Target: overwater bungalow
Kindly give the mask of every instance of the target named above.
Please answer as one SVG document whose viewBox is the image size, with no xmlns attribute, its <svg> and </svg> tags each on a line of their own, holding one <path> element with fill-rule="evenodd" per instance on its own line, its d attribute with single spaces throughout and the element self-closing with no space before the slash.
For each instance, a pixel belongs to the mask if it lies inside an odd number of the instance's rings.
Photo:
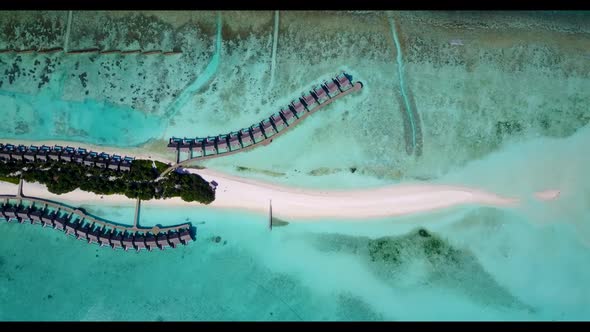
<svg viewBox="0 0 590 332">
<path fill-rule="evenodd" d="M 336 77 L 336 80 L 341 91 L 344 92 L 352 88 L 352 85 L 348 77 L 345 73 L 342 73 Z"/>
<path fill-rule="evenodd" d="M 281 117 L 285 120 L 286 124 L 291 125 L 296 119 L 294 113 L 288 108 L 283 108 L 279 113 Z"/>
<path fill-rule="evenodd" d="M 318 104 L 316 100 L 311 93 L 304 93 L 301 98 L 305 107 L 306 107 L 308 111 L 310 111 L 314 109 Z"/>
<path fill-rule="evenodd" d="M 17 217 L 25 220 L 29 220 L 30 218 L 28 213 L 30 211 L 28 207 L 19 206 L 17 209 Z"/>
<path fill-rule="evenodd" d="M 340 94 L 340 91 L 337 85 L 333 80 L 329 80 L 329 81 L 324 82 L 324 85 L 327 90 L 330 97 L 333 98 Z"/>
<path fill-rule="evenodd" d="M 33 208 L 29 213 L 31 220 L 38 221 L 38 223 L 43 224 L 44 228 L 46 226 L 45 223 L 43 223 L 41 218 L 43 214 L 43 210 L 35 208 Z"/>
<path fill-rule="evenodd" d="M 75 234 L 77 239 L 80 239 L 87 240 L 88 231 L 90 230 L 90 226 L 89 223 L 84 223 L 84 221 L 80 221 L 81 226 L 76 229 Z"/>
<path fill-rule="evenodd" d="M 65 230 L 66 234 L 76 236 L 76 229 L 78 229 L 81 225 L 80 220 L 78 219 L 74 220 L 74 217 L 69 220 L 68 220 L 64 218 Z M 59 217 L 55 219 L 58 220 L 64 217 Z"/>
<path fill-rule="evenodd" d="M 254 142 L 257 143 L 265 139 L 265 138 L 262 131 L 261 126 L 260 124 L 256 124 L 251 127 L 251 132 L 254 139 Z"/>
<path fill-rule="evenodd" d="M 189 152 L 195 144 L 195 139 L 193 138 L 184 138 L 179 145 L 179 149 L 184 152 Z"/>
<path fill-rule="evenodd" d="M 92 167 L 95 166 L 96 155 L 98 155 L 94 152 L 91 152 L 91 153 L 85 156 L 83 160 L 83 164 L 88 167 Z"/>
<path fill-rule="evenodd" d="M 129 234 L 130 233 L 125 233 L 121 241 L 123 249 L 126 251 L 130 249 L 134 249 L 133 239 L 133 235 Z"/>
<path fill-rule="evenodd" d="M 181 138 L 180 138 L 173 137 L 169 139 L 169 143 L 168 143 L 167 147 L 170 148 L 178 149 L 181 144 L 183 143 L 183 139 Z"/>
<path fill-rule="evenodd" d="M 7 205 L 3 212 L 8 221 L 10 221 L 12 219 L 17 219 L 17 208 L 13 205 Z"/>
<path fill-rule="evenodd" d="M 95 243 L 99 243 L 98 239 L 99 235 L 99 231 L 96 230 L 94 226 L 95 225 L 92 225 L 87 233 L 88 243 L 90 244 Z"/>
<path fill-rule="evenodd" d="M 301 118 L 305 113 L 306 115 L 306 111 L 304 106 L 300 100 L 294 100 L 293 102 L 292 100 L 290 107 L 292 111 L 297 117 L 297 118 Z"/>
<path fill-rule="evenodd" d="M 4 214 L 4 210 L 6 209 L 6 205 L 2 204 L 0 206 L 0 219 L 2 219 L 7 220 L 6 216 Z"/>
<path fill-rule="evenodd" d="M 46 146 L 42 146 L 37 152 L 36 159 L 42 161 L 47 161 L 48 159 L 48 154 L 50 151 L 49 147 Z"/>
<path fill-rule="evenodd" d="M 34 162 L 36 160 L 35 155 L 36 157 L 36 153 L 34 151 L 28 150 L 30 151 L 27 151 L 23 154 L 24 160 L 30 162 Z"/>
<path fill-rule="evenodd" d="M 164 233 L 159 233 L 156 238 L 157 247 L 162 250 L 170 246 L 169 244 L 167 235 Z"/>
<path fill-rule="evenodd" d="M 185 245 L 192 241 L 192 238 L 190 233 L 188 229 L 181 229 L 179 233 L 181 243 Z"/>
<path fill-rule="evenodd" d="M 10 160 L 10 152 L 9 150 L 1 149 L 0 152 L 0 159 L 6 161 Z"/>
<path fill-rule="evenodd" d="M 131 162 L 129 160 L 125 159 L 124 160 L 123 159 L 119 165 L 119 170 L 122 171 L 129 171 L 131 167 Z"/>
<path fill-rule="evenodd" d="M 109 239 L 110 245 L 114 250 L 117 249 L 123 248 L 122 237 L 121 233 L 116 231 L 117 230 L 112 230 L 110 233 Z"/>
<path fill-rule="evenodd" d="M 273 114 L 270 119 L 271 119 L 272 122 L 277 131 L 278 132 L 285 128 L 287 126 L 282 118 L 279 114 Z"/>
<path fill-rule="evenodd" d="M 277 132 L 273 127 L 271 121 L 268 119 L 264 120 L 263 119 L 261 126 L 262 124 L 263 131 L 266 138 L 272 137 L 273 135 L 277 133 Z"/>
<path fill-rule="evenodd" d="M 329 97 L 324 89 L 322 85 L 318 85 L 314 87 L 313 92 L 319 104 L 323 104 L 325 102 L 329 99 Z"/>
<path fill-rule="evenodd" d="M 157 248 L 157 244 L 156 239 L 153 234 L 149 233 L 147 233 L 145 237 L 145 245 L 148 250 L 151 251 L 156 248 Z"/>
<path fill-rule="evenodd" d="M 98 232 L 98 243 L 99 243 L 101 247 L 106 246 L 110 246 L 110 236 L 113 233 L 105 230 L 100 230 L 102 231 Z"/>
<path fill-rule="evenodd" d="M 234 132 L 233 132 L 231 133 L 230 133 L 228 138 L 230 150 L 233 151 L 237 150 L 241 148 L 241 145 L 239 139 L 238 133 Z"/>
<path fill-rule="evenodd" d="M 178 148 L 180 143 L 175 139 L 177 138 L 172 137 L 168 139 L 170 140 L 169 141 L 167 145 L 167 148 L 176 149 Z"/>
<path fill-rule="evenodd" d="M 239 137 L 243 148 L 251 145 L 254 143 L 250 132 L 250 128 L 244 128 L 239 133 Z"/>
<path fill-rule="evenodd" d="M 32 208 L 31 208 L 28 214 L 29 214 L 29 219 L 31 224 L 34 225 L 42 225 L 43 227 L 47 227 L 46 226 L 42 221 L 41 218 L 34 212 L 38 209 Z"/>
<path fill-rule="evenodd" d="M 107 154 L 103 152 L 102 153 L 98 155 L 98 157 L 96 161 L 96 166 L 98 166 L 100 168 L 106 168 L 108 165 L 110 161 L 110 156 Z"/>
<path fill-rule="evenodd" d="M 62 149 L 56 149 L 56 147 L 55 147 L 49 151 L 47 155 L 50 160 L 55 161 L 56 161 L 60 160 L 60 156 L 62 151 L 60 150 Z"/>
<path fill-rule="evenodd" d="M 217 154 L 217 151 L 215 145 L 216 138 L 212 137 L 214 138 L 209 137 L 211 138 L 207 138 L 204 144 L 204 147 L 205 155 L 212 155 Z"/>
<path fill-rule="evenodd" d="M 54 229 L 55 228 L 55 224 L 54 221 L 57 216 L 56 212 L 52 212 L 51 210 L 47 209 L 46 208 L 41 217 L 42 222 L 45 224 L 51 225 Z"/>
<path fill-rule="evenodd" d="M 50 227 L 55 229 L 55 225 L 52 218 L 47 217 L 46 219 L 45 214 L 44 214 L 40 216 L 39 217 L 43 225 L 43 227 Z M 32 217 L 33 219 L 33 216 Z M 63 227 L 62 228 L 63 230 Z"/>
<path fill-rule="evenodd" d="M 15 150 L 13 151 L 11 151 L 10 156 L 11 160 L 22 161 L 24 159 L 23 154 L 21 151 Z"/>
<path fill-rule="evenodd" d="M 74 161 L 80 163 L 80 165 L 83 161 L 83 155 L 77 155 L 75 150 L 71 147 L 67 147 L 61 152 L 60 156 L 60 160 L 68 162 Z"/>
<path fill-rule="evenodd" d="M 217 149 L 218 153 L 228 152 L 229 150 L 227 140 L 227 135 L 219 135 L 217 138 Z"/>
<path fill-rule="evenodd" d="M 178 232 L 170 231 L 169 231 L 167 235 L 168 237 L 168 241 L 173 249 L 174 248 L 175 248 L 182 243 L 180 239 L 180 235 Z"/>
<path fill-rule="evenodd" d="M 196 138 L 192 146 L 192 155 L 195 156 L 193 155 L 203 156 L 204 154 L 204 149 L 205 139 L 200 138 Z"/>
<path fill-rule="evenodd" d="M 136 250 L 139 251 L 142 249 L 146 249 L 146 245 L 145 241 L 146 239 L 144 235 L 139 234 L 135 234 L 133 238 L 133 243 Z"/>
<path fill-rule="evenodd" d="M 108 169 L 109 169 L 113 170 L 118 171 L 119 169 L 120 160 L 115 159 L 111 159 L 108 163 Z"/>
<path fill-rule="evenodd" d="M 87 149 L 82 148 L 78 148 L 78 150 L 76 150 L 74 155 L 72 156 L 72 160 L 78 163 L 79 164 L 83 164 L 86 159 L 89 155 L 88 151 L 85 150 Z M 93 153 L 96 154 L 96 152 Z"/>
<path fill-rule="evenodd" d="M 65 229 L 65 222 L 63 219 L 59 219 L 56 217 L 53 221 L 53 228 L 57 230 L 64 231 Z"/>
</svg>

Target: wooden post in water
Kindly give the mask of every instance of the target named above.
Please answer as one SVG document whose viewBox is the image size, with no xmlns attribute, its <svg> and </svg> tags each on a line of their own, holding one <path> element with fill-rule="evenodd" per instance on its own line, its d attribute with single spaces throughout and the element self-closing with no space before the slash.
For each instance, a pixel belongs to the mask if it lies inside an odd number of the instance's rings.
<svg viewBox="0 0 590 332">
<path fill-rule="evenodd" d="M 272 231 L 272 199 L 270 199 L 269 202 L 269 230 Z"/>
<path fill-rule="evenodd" d="M 138 224 L 140 209 L 140 201 L 141 201 L 138 197 L 136 204 L 135 214 L 133 226 L 133 227 L 136 232 L 138 228 Z"/>
</svg>

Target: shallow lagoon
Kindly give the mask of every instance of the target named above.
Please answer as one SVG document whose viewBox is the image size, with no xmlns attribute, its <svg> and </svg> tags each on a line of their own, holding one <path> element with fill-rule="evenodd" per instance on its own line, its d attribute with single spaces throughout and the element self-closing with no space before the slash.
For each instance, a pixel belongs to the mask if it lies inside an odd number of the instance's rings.
<svg viewBox="0 0 590 332">
<path fill-rule="evenodd" d="M 120 147 L 133 146 L 172 135 L 215 135 L 250 125 L 276 111 L 318 78 L 346 67 L 367 88 L 320 111 L 272 144 L 251 152 L 205 162 L 206 167 L 289 185 L 319 188 L 356 188 L 419 180 L 475 186 L 528 199 L 535 190 L 562 188 L 561 200 L 543 205 L 530 200 L 523 209 L 499 210 L 481 207 L 463 207 L 429 214 L 359 223 L 328 220 L 311 224 L 294 222 L 268 232 L 266 215 L 201 208 L 156 208 L 144 203 L 140 222 L 146 226 L 192 221 L 197 227 L 197 242 L 175 250 L 134 253 L 90 246 L 46 228 L 0 223 L 0 320 L 515 320 L 586 320 L 590 315 L 589 257 L 590 181 L 585 180 L 590 160 L 583 152 L 590 146 L 587 107 L 590 96 L 588 72 L 582 53 L 572 51 L 574 36 L 563 41 L 553 32 L 523 33 L 528 38 L 545 38 L 528 43 L 511 42 L 487 32 L 452 29 L 430 36 L 436 29 L 425 29 L 407 14 L 396 18 L 405 64 L 405 85 L 413 96 L 423 122 L 424 148 L 421 158 L 407 155 L 404 145 L 404 125 L 396 93 L 400 89 L 396 55 L 388 20 L 377 15 L 355 15 L 350 36 L 341 31 L 342 18 L 301 20 L 300 13 L 281 13 L 275 80 L 269 83 L 273 31 L 219 44 L 220 21 L 225 35 L 232 20 L 218 18 L 212 15 L 194 35 L 194 53 L 177 58 L 100 58 L 101 64 L 87 56 L 69 57 L 49 56 L 57 71 L 41 89 L 27 78 L 0 86 L 0 103 L 5 119 L 0 126 L 3 139 L 57 139 Z M 133 206 L 111 207 L 99 205 L 84 207 L 103 218 L 131 222 Z M 20 63 L 23 73 L 47 56 L 0 54 L 0 68 L 11 69 L 11 62 Z M 143 89 L 171 84 L 169 91 L 152 103 L 130 86 L 141 79 Z M 316 24 L 326 31 L 315 46 L 304 45 Z M 415 234 L 421 226 L 438 239 L 434 252 L 431 241 Z M 447 38 L 465 38 L 466 48 L 450 48 Z M 122 63 L 117 78 L 103 75 L 118 60 Z M 334 47 L 352 40 L 356 48 L 342 48 L 343 55 L 333 54 Z M 330 61 L 297 55 L 297 46 L 309 54 L 322 54 Z M 88 89 L 81 89 L 83 71 L 88 73 Z M 389 238 L 375 245 L 379 237 Z"/>
<path fill-rule="evenodd" d="M 542 228 L 533 226 L 517 214 L 482 208 L 456 209 L 438 216 L 414 218 L 402 228 L 396 226 L 397 218 L 371 223 L 345 223 L 293 224 L 267 231 L 265 216 L 245 213 L 223 212 L 206 209 L 157 209 L 144 206 L 142 221 L 145 225 L 189 220 L 197 224 L 197 241 L 189 246 L 171 250 L 138 253 L 118 251 L 86 244 L 49 229 L 17 224 L 0 224 L 5 239 L 1 243 L 0 319 L 5 320 L 374 320 L 465 320 L 510 319 L 575 320 L 588 318 L 590 268 L 585 264 L 590 258 L 590 251 L 572 239 L 573 231 L 562 225 Z M 384 261 L 372 262 L 366 251 L 367 240 L 378 238 L 379 234 L 391 237 L 390 242 L 403 248 L 396 266 Z M 410 235 L 422 224 L 434 236 L 441 237 L 444 248 L 455 250 L 449 255 L 425 254 L 419 237 Z M 99 208 L 104 216 L 119 220 L 132 218 L 133 207 Z M 436 218 L 447 219 L 440 224 Z"/>
</svg>

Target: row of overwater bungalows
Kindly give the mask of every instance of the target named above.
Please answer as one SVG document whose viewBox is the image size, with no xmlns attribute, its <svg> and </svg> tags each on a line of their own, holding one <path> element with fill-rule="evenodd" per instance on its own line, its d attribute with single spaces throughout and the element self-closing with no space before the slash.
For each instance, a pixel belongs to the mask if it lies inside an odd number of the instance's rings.
<svg viewBox="0 0 590 332">
<path fill-rule="evenodd" d="M 44 161 L 42 162 L 52 161 L 75 162 L 86 166 L 93 167 L 106 168 L 118 171 L 129 171 L 134 158 L 130 157 L 123 157 L 116 155 L 110 155 L 103 152 L 99 153 L 87 150 L 83 148 L 63 147 L 57 145 L 53 147 L 45 146 L 38 147 L 32 145 L 27 147 L 23 145 L 16 146 L 11 144 L 0 144 L 0 161 L 22 161 L 29 162 Z"/>
<path fill-rule="evenodd" d="M 134 249 L 138 251 L 142 249 L 151 250 L 158 248 L 162 250 L 168 247 L 174 248 L 181 244 L 185 245 L 193 240 L 189 226 L 176 230 L 171 230 L 167 232 L 160 232 L 156 235 L 148 231 L 142 232 L 121 231 L 114 228 L 110 229 L 103 226 L 105 225 L 97 225 L 93 221 L 72 213 L 46 207 L 41 208 L 6 203 L 0 205 L 0 219 L 4 219 L 8 222 L 15 221 L 22 223 L 28 221 L 33 225 L 37 224 L 46 227 L 50 227 L 66 233 L 64 234 L 75 236 L 77 239 L 84 240 L 91 244 L 96 243 L 102 246 L 108 246 L 114 249 L 123 249 L 125 250 Z"/>
<path fill-rule="evenodd" d="M 290 103 L 287 107 L 282 108 L 280 112 L 274 114 L 269 118 L 242 130 L 213 137 L 201 138 L 170 138 L 168 148 L 177 149 L 184 151 L 191 152 L 191 156 L 205 156 L 214 155 L 241 149 L 260 142 L 271 137 L 287 127 L 307 113 L 343 92 L 347 91 L 353 87 L 350 76 L 344 73 L 340 73 L 337 77 L 320 84 L 313 87 L 313 89 Z"/>
</svg>

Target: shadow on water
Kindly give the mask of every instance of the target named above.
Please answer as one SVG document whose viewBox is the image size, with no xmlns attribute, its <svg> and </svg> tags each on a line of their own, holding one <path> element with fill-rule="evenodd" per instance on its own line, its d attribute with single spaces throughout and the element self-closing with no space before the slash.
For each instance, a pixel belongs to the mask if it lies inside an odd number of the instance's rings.
<svg viewBox="0 0 590 332">
<path fill-rule="evenodd" d="M 286 221 L 278 218 L 276 217 L 272 217 L 271 223 L 272 225 L 272 227 L 279 227 L 286 226 L 290 223 Z"/>
</svg>

